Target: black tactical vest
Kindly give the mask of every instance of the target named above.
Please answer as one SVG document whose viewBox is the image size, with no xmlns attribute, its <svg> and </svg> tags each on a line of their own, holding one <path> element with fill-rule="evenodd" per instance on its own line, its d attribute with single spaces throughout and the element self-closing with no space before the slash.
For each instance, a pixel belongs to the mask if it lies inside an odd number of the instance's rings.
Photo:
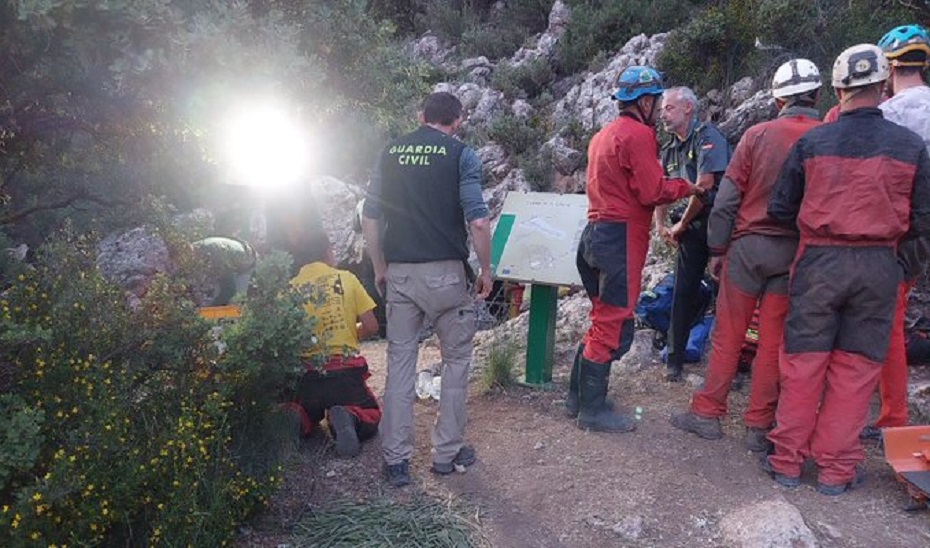
<svg viewBox="0 0 930 548">
<path fill-rule="evenodd" d="M 382 152 L 381 163 L 382 187 L 382 210 L 385 222 L 383 242 L 384 256 L 387 262 L 405 262 L 416 263 L 446 260 L 466 260 L 468 256 L 466 226 L 459 193 L 459 159 L 466 145 L 455 138 L 430 127 L 423 127 L 394 141 Z"/>
</svg>

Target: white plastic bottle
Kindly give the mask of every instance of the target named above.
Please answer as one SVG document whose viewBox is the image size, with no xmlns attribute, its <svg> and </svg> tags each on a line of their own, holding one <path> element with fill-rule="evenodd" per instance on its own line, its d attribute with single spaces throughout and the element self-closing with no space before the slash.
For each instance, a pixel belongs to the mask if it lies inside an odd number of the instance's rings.
<svg viewBox="0 0 930 548">
<path fill-rule="evenodd" d="M 432 390 L 433 378 L 432 373 L 428 370 L 423 370 L 418 373 L 415 385 L 415 390 L 418 398 L 422 400 L 426 400 L 430 398 Z"/>
<path fill-rule="evenodd" d="M 430 383 L 429 396 L 438 401 L 440 400 L 441 390 L 441 376 L 437 375 L 430 379 Z"/>
</svg>

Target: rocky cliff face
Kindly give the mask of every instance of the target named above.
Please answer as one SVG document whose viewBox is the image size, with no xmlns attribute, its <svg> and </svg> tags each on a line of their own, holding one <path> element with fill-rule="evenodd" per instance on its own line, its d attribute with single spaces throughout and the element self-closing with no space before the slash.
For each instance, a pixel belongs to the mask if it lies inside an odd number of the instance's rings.
<svg viewBox="0 0 930 548">
<path fill-rule="evenodd" d="M 460 97 L 466 112 L 465 128 L 472 135 L 486 135 L 495 121 L 506 115 L 529 124 L 534 117 L 544 119 L 547 131 L 534 150 L 551 165 L 553 180 L 552 192 L 581 192 L 585 189 L 584 146 L 571 136 L 579 131 L 590 135 L 617 117 L 617 106 L 611 98 L 617 75 L 629 65 L 653 65 L 666 43 L 667 34 L 633 36 L 599 68 L 553 82 L 547 89 L 550 100 L 529 102 L 521 98 L 508 98 L 504 91 L 492 87 L 495 71 L 520 69 L 531 63 L 552 62 L 556 46 L 572 14 L 561 0 L 552 6 L 548 28 L 509 58 L 494 62 L 484 57 L 456 60 L 455 48 L 429 33 L 408 46 L 408 54 L 436 66 L 451 77 L 434 87 L 436 91 L 449 91 Z M 99 264 L 109 278 L 133 292 L 145 287 L 152 275 L 172 269 L 163 241 L 142 227 L 123 234 L 112 235 L 101 243 Z M 702 119 L 716 123 L 734 146 L 748 127 L 775 116 L 774 103 L 763 82 L 746 77 L 724 90 L 712 90 L 700 98 Z M 314 199 L 322 215 L 323 224 L 335 247 L 337 261 L 345 265 L 362 261 L 363 241 L 353 229 L 356 207 L 363 194 L 362 187 L 327 176 L 314 183 Z M 490 140 L 472 143 L 483 163 L 486 178 L 484 196 L 496 218 L 508 191 L 527 191 L 540 186 L 540 181 L 531 181 L 502 144 Z M 579 292 L 559 302 L 559 341 L 567 343 L 577 340 L 587 327 L 589 303 Z M 651 252 L 644 275 L 644 287 L 651 287 L 669 270 L 668 253 Z M 916 411 L 930 420 L 930 380 L 917 382 L 912 387 Z M 631 363 L 653 358 L 648 343 L 643 339 L 625 361 Z M 487 336 L 526 331 L 526 314 Z M 912 300 L 920 310 L 930 309 L 930 291 L 921 285 Z"/>
</svg>

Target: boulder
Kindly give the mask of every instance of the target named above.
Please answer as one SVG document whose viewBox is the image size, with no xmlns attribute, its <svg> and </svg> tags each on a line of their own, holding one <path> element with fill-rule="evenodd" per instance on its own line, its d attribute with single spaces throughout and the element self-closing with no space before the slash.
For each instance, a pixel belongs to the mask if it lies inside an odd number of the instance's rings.
<svg viewBox="0 0 930 548">
<path fill-rule="evenodd" d="M 819 546 L 817 539 L 805 522 L 799 510 L 793 505 L 782 499 L 765 501 L 741 508 L 724 517 L 720 522 L 719 527 L 728 545 L 744 548 L 815 548 Z"/>
<path fill-rule="evenodd" d="M 758 123 L 772 119 L 776 114 L 774 101 L 769 90 L 760 90 L 734 109 L 726 111 L 717 125 L 729 142 L 733 144 L 737 143 L 745 131 L 750 127 Z"/>
<path fill-rule="evenodd" d="M 500 213 L 507 192 L 512 191 L 530 192 L 531 188 L 525 177 L 524 173 L 522 169 L 514 169 L 509 172 L 504 180 L 499 185 L 483 190 L 483 196 L 490 210 L 492 219 L 497 218 Z"/>
<path fill-rule="evenodd" d="M 460 65 L 459 72 L 466 74 L 465 78 L 468 82 L 482 86 L 487 86 L 490 80 L 491 73 L 493 72 L 493 65 L 485 55 L 473 58 L 465 59 Z"/>
<path fill-rule="evenodd" d="M 522 99 L 516 99 L 511 106 L 511 110 L 516 118 L 524 120 L 529 120 L 532 116 L 534 112 L 534 108 L 526 101 Z"/>
<path fill-rule="evenodd" d="M 454 53 L 454 48 L 448 48 L 443 45 L 439 37 L 434 34 L 427 32 L 419 39 L 412 43 L 410 47 L 410 53 L 414 59 L 418 59 L 437 66 L 442 65 L 451 54 Z"/>
<path fill-rule="evenodd" d="M 484 172 L 491 175 L 492 180 L 487 183 L 498 183 L 504 180 L 511 170 L 508 160 L 506 152 L 501 145 L 491 142 L 475 151 L 482 162 Z"/>
<path fill-rule="evenodd" d="M 471 82 L 460 85 L 453 93 L 459 98 L 462 103 L 463 108 L 465 112 L 471 111 L 477 106 L 481 99 L 483 92 L 482 88 L 478 84 Z"/>
<path fill-rule="evenodd" d="M 748 75 L 731 85 L 728 93 L 730 104 L 735 105 L 745 102 L 752 96 L 755 90 L 755 82 L 753 78 Z"/>
<path fill-rule="evenodd" d="M 581 164 L 583 157 L 582 153 L 567 145 L 567 141 L 562 137 L 557 135 L 542 145 L 540 152 L 546 155 L 550 158 L 554 168 L 560 175 L 570 175 L 574 173 Z"/>
<path fill-rule="evenodd" d="M 501 91 L 485 88 L 475 107 L 468 115 L 466 121 L 469 126 L 476 126 L 485 125 L 500 115 L 505 111 L 505 102 L 504 95 Z"/>
<path fill-rule="evenodd" d="M 547 31 L 562 34 L 571 22 L 571 9 L 561 0 L 556 0 L 553 4 L 548 19 L 548 26 Z"/>
<path fill-rule="evenodd" d="M 112 234 L 104 238 L 98 245 L 97 265 L 104 278 L 137 296 L 141 296 L 146 293 L 154 276 L 159 273 L 171 273 L 174 268 L 167 245 L 162 237 L 149 227 L 138 227 L 125 232 Z"/>
</svg>

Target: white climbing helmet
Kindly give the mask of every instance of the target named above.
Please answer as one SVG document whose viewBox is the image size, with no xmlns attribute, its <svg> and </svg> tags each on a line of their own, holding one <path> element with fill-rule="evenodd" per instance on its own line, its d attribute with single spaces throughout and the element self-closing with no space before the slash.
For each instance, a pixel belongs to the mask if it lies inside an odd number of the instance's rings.
<svg viewBox="0 0 930 548">
<path fill-rule="evenodd" d="M 890 76 L 890 68 L 889 63 L 882 49 L 872 44 L 859 44 L 844 50 L 837 58 L 834 64 L 832 78 L 833 88 L 844 89 L 861 87 L 885 81 Z"/>
<path fill-rule="evenodd" d="M 772 82 L 772 95 L 776 98 L 782 98 L 800 94 L 821 88 L 822 83 L 820 73 L 816 65 L 808 59 L 799 58 L 791 60 L 781 65 L 775 73 Z"/>
</svg>

